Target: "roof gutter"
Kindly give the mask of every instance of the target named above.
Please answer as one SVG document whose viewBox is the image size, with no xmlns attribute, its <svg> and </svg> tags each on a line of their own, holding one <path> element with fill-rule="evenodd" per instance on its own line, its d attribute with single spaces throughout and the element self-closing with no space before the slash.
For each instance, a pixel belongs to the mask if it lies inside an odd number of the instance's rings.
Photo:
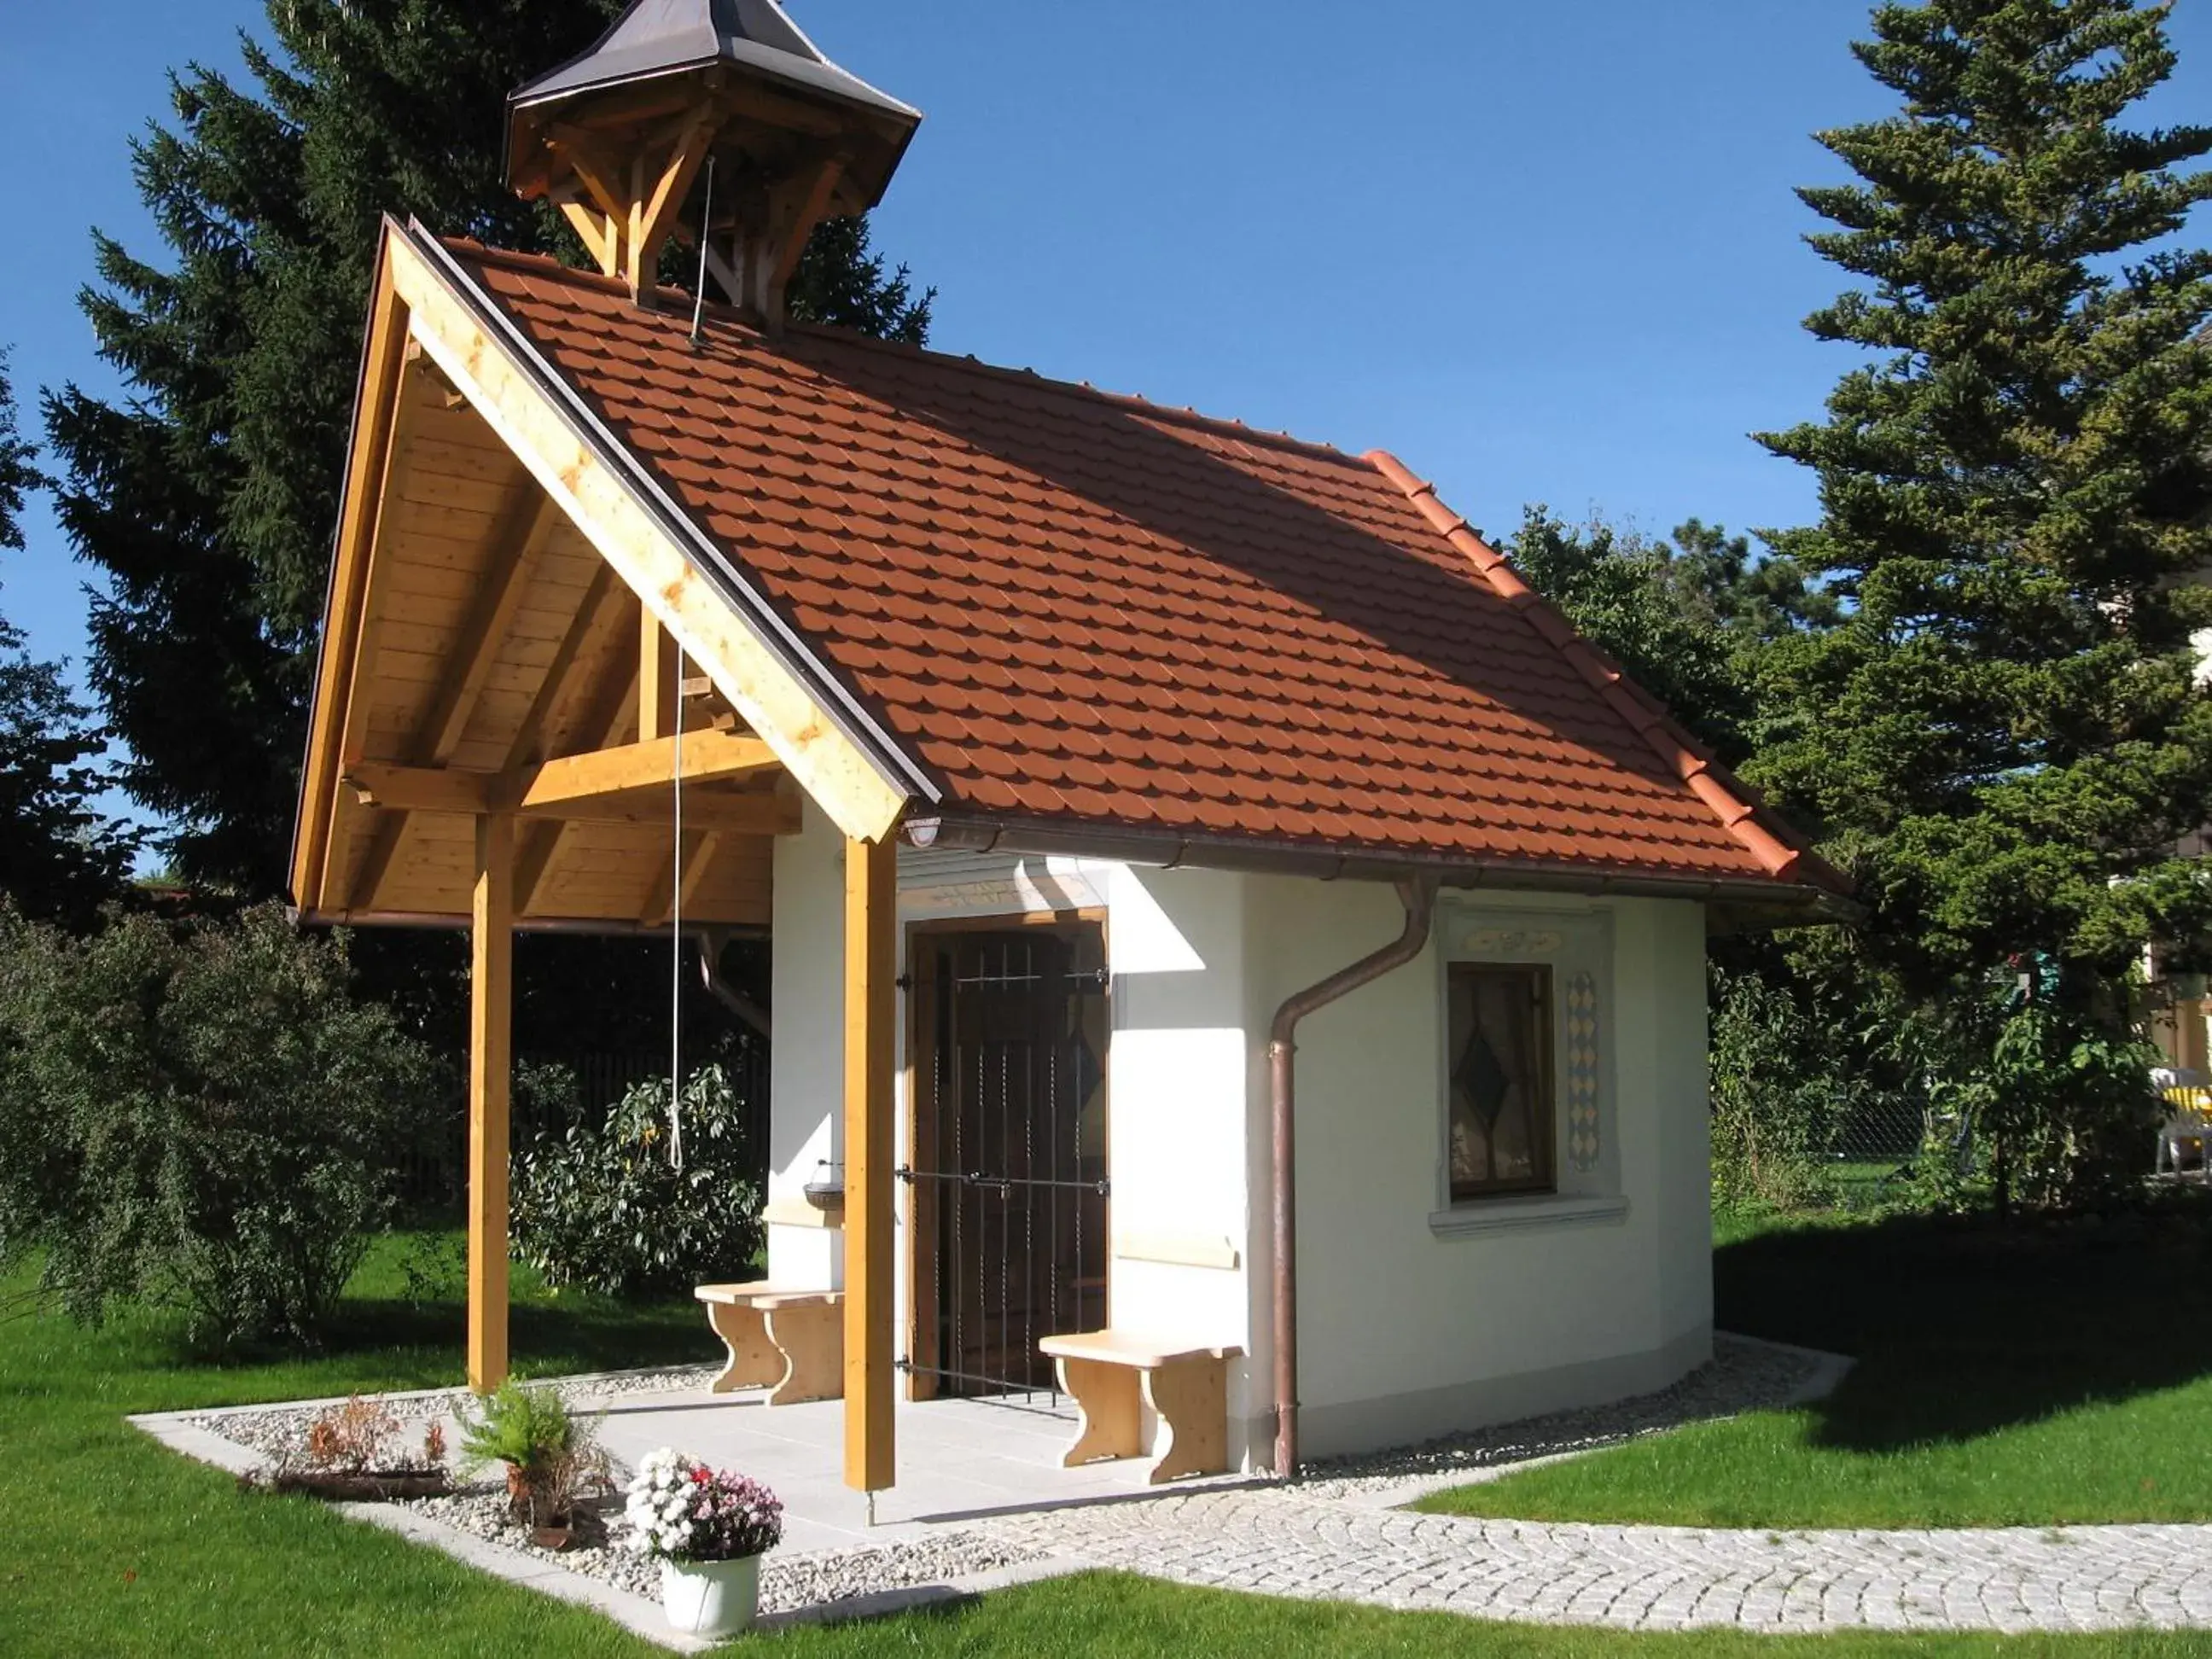
<svg viewBox="0 0 2212 1659">
<path fill-rule="evenodd" d="M 629 489 L 634 499 L 690 562 L 712 582 L 783 667 L 800 683 L 843 735 L 855 745 L 894 788 L 933 805 L 944 797 L 936 780 L 813 650 L 721 548 L 697 526 L 653 474 L 597 416 L 582 396 L 540 353 L 518 325 L 477 288 L 445 246 L 417 220 L 395 227 L 477 323 L 505 346 L 514 361 L 580 439 Z"/>
<path fill-rule="evenodd" d="M 1577 865 L 1537 861 L 1497 864 L 1421 851 L 1347 853 L 1256 837 L 1198 835 L 1112 825 L 1099 826 L 924 813 L 907 818 L 902 830 L 909 844 L 922 849 L 1091 858 L 1153 868 L 1202 868 L 1315 878 L 1401 881 L 1419 877 L 1450 888 L 1486 888 L 1682 900 L 1787 912 L 1795 923 L 1850 921 L 1861 914 L 1858 905 L 1824 890 L 1783 880 L 1719 880 L 1611 872 Z"/>
<path fill-rule="evenodd" d="M 1273 1472 L 1280 1480 L 1295 1480 L 1297 1472 L 1297 1326 L 1295 1207 L 1295 1035 L 1303 1018 L 1413 961 L 1423 952 L 1430 938 L 1437 889 L 1434 877 L 1416 877 L 1397 884 L 1406 920 L 1399 939 L 1285 1000 L 1271 1025 L 1269 1048 L 1272 1139 L 1273 1293 L 1273 1346 L 1275 1429 Z"/>
<path fill-rule="evenodd" d="M 358 927 L 366 926 L 425 931 L 468 932 L 473 925 L 468 915 L 438 912 L 322 910 L 291 902 L 286 905 L 287 920 L 295 927 Z M 648 924 L 609 918 L 518 917 L 513 924 L 515 933 L 590 937 L 667 939 L 677 931 L 667 924 Z M 715 930 L 727 938 L 767 938 L 769 930 L 761 927 L 716 925 Z"/>
</svg>

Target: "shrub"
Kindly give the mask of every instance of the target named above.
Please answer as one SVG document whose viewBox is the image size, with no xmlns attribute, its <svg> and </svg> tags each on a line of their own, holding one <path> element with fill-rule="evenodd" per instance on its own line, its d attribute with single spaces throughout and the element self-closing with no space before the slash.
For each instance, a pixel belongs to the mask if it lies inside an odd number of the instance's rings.
<svg viewBox="0 0 2212 1659">
<path fill-rule="evenodd" d="M 43 1280 L 76 1318 L 93 1322 L 115 1301 L 141 1301 L 181 1309 L 191 1340 L 222 1343 L 266 1337 L 311 1340 L 323 1326 L 389 1206 L 388 1151 L 428 1100 L 429 1058 L 381 1006 L 353 997 L 343 938 L 301 935 L 273 903 L 228 921 L 171 926 L 145 915 L 119 916 L 82 940 L 0 913 L 0 1259 L 43 1250 Z"/>
<path fill-rule="evenodd" d="M 762 1194 L 742 1108 L 720 1066 L 695 1071 L 682 1091 L 684 1166 L 674 1168 L 667 1146 L 669 1087 L 665 1079 L 636 1085 L 611 1108 L 602 1127 L 573 1123 L 560 1136 L 540 1131 L 514 1158 L 511 1220 L 518 1252 L 554 1285 L 576 1285 L 614 1294 L 669 1289 L 741 1273 L 759 1251 Z"/>
<path fill-rule="evenodd" d="M 1836 1135 L 1851 1109 L 1853 1090 L 1840 1078 L 1832 1047 L 1790 994 L 1753 975 L 1715 971 L 1710 1052 L 1714 1196 L 1718 1202 L 1795 1208 L 1825 1201 L 1831 1194 L 1829 1160 Z"/>
<path fill-rule="evenodd" d="M 2093 1020 L 2049 1004 L 2030 1004 L 2012 1013 L 1999 1030 L 1986 1069 L 1965 1090 L 1985 1145 L 1990 1181 L 2001 1210 L 2014 1203 L 2042 1210 L 2105 1210 L 2140 1201 L 2160 1108 L 2148 1073 L 2159 1056 L 2148 1046 L 2117 1036 Z"/>
<path fill-rule="evenodd" d="M 607 1490 L 612 1480 L 611 1462 L 599 1443 L 594 1425 L 573 1415 L 558 1392 L 550 1387 L 531 1388 L 508 1378 L 483 1402 L 481 1416 L 472 1416 L 464 1408 L 457 1417 L 463 1433 L 457 1468 L 463 1478 L 471 1478 L 495 1462 L 507 1465 L 514 1517 L 530 1525 L 566 1524 L 576 1498 Z"/>
</svg>

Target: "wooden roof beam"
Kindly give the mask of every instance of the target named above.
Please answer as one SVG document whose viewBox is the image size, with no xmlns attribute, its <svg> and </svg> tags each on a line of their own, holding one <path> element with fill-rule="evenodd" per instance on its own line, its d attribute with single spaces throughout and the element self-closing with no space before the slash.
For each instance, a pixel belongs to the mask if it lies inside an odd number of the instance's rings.
<svg viewBox="0 0 2212 1659">
<path fill-rule="evenodd" d="M 677 776 L 679 751 L 681 780 L 684 784 L 747 778 L 780 770 L 781 762 L 770 748 L 757 738 L 704 729 L 549 760 L 521 777 L 515 806 L 523 812 L 599 796 L 669 786 Z"/>
<path fill-rule="evenodd" d="M 507 811 L 523 817 L 611 822 L 665 822 L 670 819 L 678 740 L 672 738 L 622 745 L 558 758 L 508 774 L 362 761 L 348 769 L 344 778 L 362 805 L 391 811 L 424 811 L 471 815 Z M 695 786 L 757 776 L 780 769 L 780 763 L 759 739 L 701 729 L 682 736 L 681 781 Z M 686 799 L 685 811 L 709 813 L 749 798 L 722 793 Z M 758 797 L 787 817 L 791 803 L 781 794 Z"/>
</svg>

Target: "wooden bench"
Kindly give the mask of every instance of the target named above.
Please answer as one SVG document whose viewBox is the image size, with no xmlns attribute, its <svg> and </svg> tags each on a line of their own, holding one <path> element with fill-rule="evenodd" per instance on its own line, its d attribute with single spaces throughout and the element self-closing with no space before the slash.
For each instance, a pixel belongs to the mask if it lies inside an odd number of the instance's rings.
<svg viewBox="0 0 2212 1659">
<path fill-rule="evenodd" d="M 775 1406 L 841 1397 L 842 1389 L 842 1291 L 782 1288 L 766 1281 L 698 1285 L 694 1295 L 706 1306 L 710 1324 L 728 1351 L 728 1363 L 710 1385 L 714 1393 L 764 1387 L 769 1390 L 765 1404 Z"/>
<path fill-rule="evenodd" d="M 1160 1424 L 1156 1452 L 1148 1478 L 1151 1484 L 1226 1471 L 1225 1365 L 1243 1352 L 1236 1347 L 1186 1348 L 1111 1329 L 1042 1338 L 1039 1350 L 1055 1360 L 1061 1389 L 1073 1399 L 1081 1415 L 1079 1432 L 1063 1455 L 1063 1467 L 1073 1468 L 1093 1460 L 1136 1456 L 1143 1454 L 1141 1406 L 1150 1406 Z"/>
</svg>

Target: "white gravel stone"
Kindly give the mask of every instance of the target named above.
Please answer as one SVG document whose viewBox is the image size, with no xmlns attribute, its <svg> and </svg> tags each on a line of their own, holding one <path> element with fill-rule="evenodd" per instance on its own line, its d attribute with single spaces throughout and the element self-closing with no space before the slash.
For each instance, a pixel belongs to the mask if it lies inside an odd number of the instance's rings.
<svg viewBox="0 0 2212 1659">
<path fill-rule="evenodd" d="M 949 1530 L 884 1547 L 801 1553 L 773 1553 L 762 1563 L 761 1605 L 764 1613 L 795 1610 L 909 1587 L 945 1583 L 1042 1559 L 1037 1551 L 975 1531 Z M 572 1572 L 603 1580 L 652 1599 L 659 1595 L 659 1565 L 621 1544 L 620 1499 L 603 1500 L 589 1508 L 574 1543 L 561 1552 L 540 1548 L 509 1517 L 504 1492 L 481 1487 L 441 1498 L 410 1501 L 399 1505 L 473 1535 L 493 1540 Z"/>
<path fill-rule="evenodd" d="M 236 1408 L 187 1415 L 181 1421 L 260 1453 L 272 1462 L 303 1445 L 310 1424 L 330 1407 L 326 1402 L 298 1402 L 265 1407 Z M 573 1410 L 590 1411 L 609 1401 L 635 1394 L 659 1394 L 706 1388 L 720 1368 L 711 1364 L 677 1368 L 659 1368 L 549 1380 L 531 1385 L 554 1388 Z M 415 1443 L 432 1421 L 452 1421 L 464 1407 L 474 1410 L 477 1397 L 465 1387 L 450 1389 L 377 1396 L 401 1425 L 401 1440 Z"/>
</svg>

